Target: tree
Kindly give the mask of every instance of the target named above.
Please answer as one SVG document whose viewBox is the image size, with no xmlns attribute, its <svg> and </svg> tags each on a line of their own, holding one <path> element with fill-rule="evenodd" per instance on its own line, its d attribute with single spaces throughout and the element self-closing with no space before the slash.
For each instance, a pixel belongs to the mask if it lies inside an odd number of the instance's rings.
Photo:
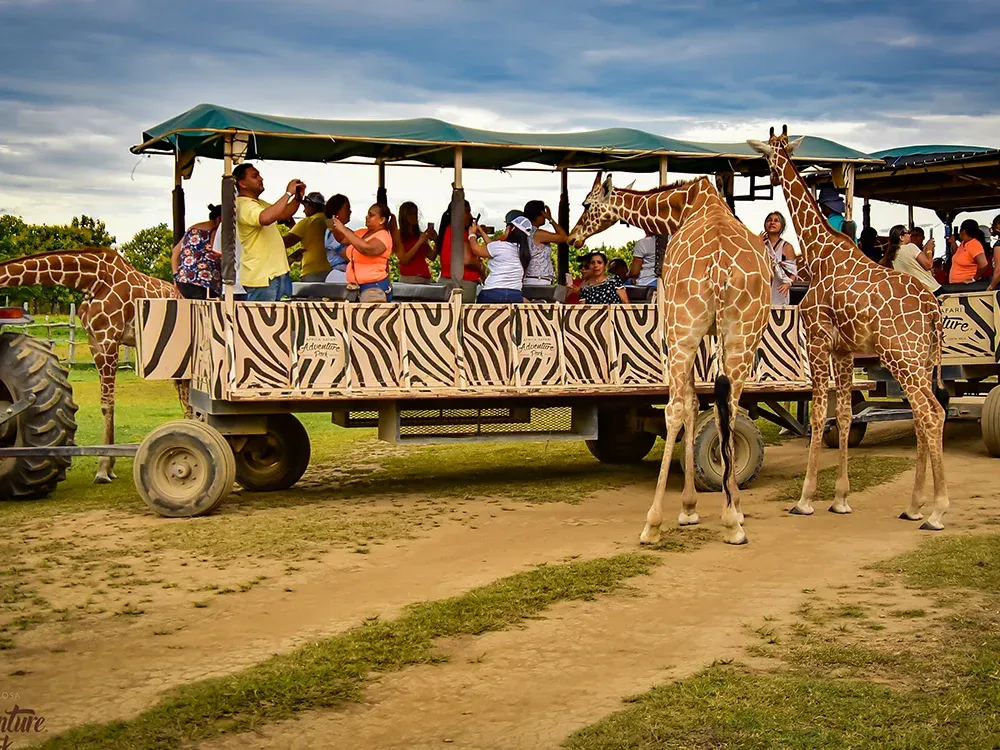
<svg viewBox="0 0 1000 750">
<path fill-rule="evenodd" d="M 109 234 L 103 221 L 82 214 L 80 217 L 73 217 L 71 224 L 72 228 L 82 230 L 89 238 L 87 244 L 98 247 L 110 247 L 116 243 L 115 237 Z"/>
<path fill-rule="evenodd" d="M 140 230 L 130 241 L 122 244 L 121 251 L 126 260 L 142 273 L 167 281 L 172 281 L 173 277 L 171 262 L 171 253 L 173 246 L 173 233 L 166 223 L 161 223 L 155 226 Z"/>
</svg>

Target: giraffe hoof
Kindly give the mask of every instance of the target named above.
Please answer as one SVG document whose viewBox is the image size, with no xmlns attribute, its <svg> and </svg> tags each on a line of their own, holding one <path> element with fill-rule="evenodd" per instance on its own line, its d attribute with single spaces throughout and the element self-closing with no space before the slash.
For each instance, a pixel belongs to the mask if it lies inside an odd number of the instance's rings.
<svg viewBox="0 0 1000 750">
<path fill-rule="evenodd" d="M 937 523 L 932 524 L 930 520 L 923 522 L 919 528 L 921 530 L 936 531 L 940 531 L 944 529 L 943 524 Z"/>
<path fill-rule="evenodd" d="M 680 527 L 696 525 L 700 522 L 700 516 L 695 512 L 689 514 L 681 512 L 678 517 L 678 523 Z"/>
<path fill-rule="evenodd" d="M 733 539 L 725 539 L 726 543 L 735 546 L 745 545 L 749 542 L 748 538 L 745 533 L 741 531 L 737 537 Z"/>
<path fill-rule="evenodd" d="M 852 509 L 846 504 L 842 506 L 832 505 L 827 509 L 831 513 L 843 515 L 852 514 Z"/>
<path fill-rule="evenodd" d="M 661 537 L 661 533 L 659 527 L 651 527 L 647 524 L 640 536 L 640 545 L 650 545 L 658 543 Z"/>
<path fill-rule="evenodd" d="M 112 481 L 111 477 L 104 475 L 97 475 L 92 483 L 97 484 L 110 484 Z"/>
<path fill-rule="evenodd" d="M 923 515 L 919 513 L 911 515 L 908 511 L 903 511 L 898 517 L 899 519 L 911 521 L 918 521 L 923 519 Z"/>
<path fill-rule="evenodd" d="M 793 515 L 810 516 L 815 512 L 811 507 L 807 509 L 803 509 L 796 505 L 791 508 L 788 512 Z"/>
</svg>

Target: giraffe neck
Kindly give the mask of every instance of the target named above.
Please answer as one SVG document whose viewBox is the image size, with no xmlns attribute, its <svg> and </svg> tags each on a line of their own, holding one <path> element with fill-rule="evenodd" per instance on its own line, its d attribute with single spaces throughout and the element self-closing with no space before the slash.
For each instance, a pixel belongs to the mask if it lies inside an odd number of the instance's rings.
<svg viewBox="0 0 1000 750">
<path fill-rule="evenodd" d="M 806 264 L 811 266 L 812 262 L 828 255 L 837 244 L 833 233 L 808 186 L 802 178 L 784 148 L 775 146 L 775 157 L 782 188 L 799 241 Z"/>
<path fill-rule="evenodd" d="M 620 190 L 612 197 L 611 203 L 618 216 L 627 223 L 651 234 L 675 234 L 689 213 L 704 203 L 705 186 L 709 185 L 707 179 L 701 178 L 676 187 L 644 192 Z"/>
<path fill-rule="evenodd" d="M 98 270 L 99 260 L 92 255 L 81 253 L 44 253 L 0 263 L 0 287 L 27 286 L 62 286 L 85 292 L 92 292 L 94 288 L 101 280 Z"/>
</svg>

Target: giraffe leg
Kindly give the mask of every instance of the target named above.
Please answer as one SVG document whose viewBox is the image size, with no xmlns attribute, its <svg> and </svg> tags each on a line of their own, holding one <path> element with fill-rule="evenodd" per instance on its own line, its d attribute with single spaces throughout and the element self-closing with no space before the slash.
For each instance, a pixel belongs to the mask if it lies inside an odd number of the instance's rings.
<svg viewBox="0 0 1000 750">
<path fill-rule="evenodd" d="M 174 382 L 183 411 L 183 415 L 185 419 L 192 419 L 194 416 L 194 412 L 190 402 L 190 380 L 176 380 Z"/>
<path fill-rule="evenodd" d="M 685 405 L 688 401 L 683 394 L 675 395 L 675 391 L 672 389 L 669 401 L 665 409 L 666 431 L 664 450 L 653 501 L 647 513 L 645 526 L 640 536 L 640 544 L 654 544 L 660 540 L 661 533 L 660 528 L 663 521 L 663 503 L 666 485 L 675 442 L 683 420 Z"/>
<path fill-rule="evenodd" d="M 816 490 L 822 432 L 826 418 L 830 369 L 830 349 L 828 343 L 822 340 L 809 340 L 807 348 L 812 378 L 812 402 L 810 412 L 811 433 L 806 474 L 800 499 L 789 512 L 796 515 L 811 515 L 815 512 L 811 504 Z"/>
<path fill-rule="evenodd" d="M 929 455 L 927 448 L 927 436 L 925 427 L 921 420 L 915 418 L 914 423 L 917 446 L 917 457 L 915 463 L 914 483 L 909 507 L 899 515 L 900 519 L 912 521 L 918 521 L 924 519 L 921 509 L 926 499 L 926 473 Z"/>
<path fill-rule="evenodd" d="M 104 445 L 113 445 L 115 441 L 114 407 L 115 382 L 118 359 L 118 350 L 116 346 L 110 345 L 94 352 L 94 358 L 99 374 L 101 389 L 101 406 L 104 419 Z M 114 457 L 103 456 L 99 458 L 94 483 L 101 484 L 109 483 L 116 478 L 114 471 Z"/>
<path fill-rule="evenodd" d="M 946 415 L 943 407 L 934 397 L 929 377 L 922 377 L 920 382 L 907 389 L 907 395 L 914 413 L 915 420 L 919 419 L 924 436 L 923 445 L 923 455 L 920 455 L 921 442 L 918 442 L 918 468 L 923 461 L 929 463 L 933 478 L 935 507 L 929 518 L 921 525 L 920 529 L 938 531 L 944 528 L 942 519 L 950 504 L 948 497 L 943 465 L 943 432 Z M 914 495 L 918 491 L 915 478 Z M 920 491 L 921 499 L 924 494 L 922 485 Z"/>
<path fill-rule="evenodd" d="M 692 368 L 689 379 L 690 397 L 690 404 L 684 414 L 685 461 L 684 486 L 682 497 L 682 511 L 677 518 L 680 526 L 696 525 L 701 520 L 696 510 L 697 502 L 697 495 L 694 480 L 694 427 L 700 404 L 694 386 L 694 373 Z"/>
<path fill-rule="evenodd" d="M 836 387 L 836 414 L 839 436 L 839 463 L 835 491 L 835 500 L 828 510 L 838 514 L 850 514 L 852 510 L 847 501 L 850 486 L 848 470 L 848 445 L 850 425 L 852 418 L 851 385 L 853 378 L 853 358 L 849 355 L 833 355 L 833 368 Z"/>
<path fill-rule="evenodd" d="M 728 446 L 724 446 L 733 463 L 736 457 L 735 446 L 736 425 L 744 382 L 751 376 L 756 346 L 747 343 L 760 337 L 753 332 L 759 332 L 767 322 L 766 312 L 758 321 L 740 319 L 725 325 L 725 355 L 724 370 L 730 381 L 730 390 L 728 400 Z M 736 477 L 735 466 L 731 466 L 728 477 L 724 477 L 725 487 L 725 504 L 722 514 L 722 521 L 726 531 L 725 541 L 730 544 L 739 545 L 749 542 L 742 527 L 745 517 L 741 509 L 741 499 Z M 718 401 L 715 406 L 717 423 L 721 426 L 719 406 Z M 730 310 L 739 308 L 731 305 Z M 723 434 L 720 429 L 720 441 Z"/>
</svg>

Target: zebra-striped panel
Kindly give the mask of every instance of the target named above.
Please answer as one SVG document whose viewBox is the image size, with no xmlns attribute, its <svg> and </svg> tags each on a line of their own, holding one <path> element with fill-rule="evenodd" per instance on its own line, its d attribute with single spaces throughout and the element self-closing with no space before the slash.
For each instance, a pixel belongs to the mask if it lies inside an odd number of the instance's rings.
<svg viewBox="0 0 1000 750">
<path fill-rule="evenodd" d="M 350 348 L 351 388 L 398 387 L 401 383 L 400 335 L 402 318 L 400 305 L 391 303 L 374 303 L 363 305 L 349 305 L 350 326 L 349 333 Z"/>
<path fill-rule="evenodd" d="M 695 383 L 713 383 L 718 373 L 718 364 L 716 354 L 715 337 L 711 335 L 704 337 L 700 343 L 695 358 Z"/>
<path fill-rule="evenodd" d="M 291 307 L 287 302 L 273 303 L 241 303 L 236 305 L 234 340 L 235 374 L 233 386 L 238 389 L 267 388 L 286 388 L 290 386 L 291 372 Z"/>
<path fill-rule="evenodd" d="M 615 343 L 616 358 L 614 371 L 616 381 L 621 384 L 663 383 L 663 343 L 658 335 L 657 324 L 657 305 L 616 305 L 611 308 Z"/>
<path fill-rule="evenodd" d="M 983 363 L 1000 361 L 997 355 L 997 314 L 996 293 L 986 292 L 956 295 L 949 295 L 941 297 L 944 333 L 943 350 L 943 362 L 953 361 L 968 362 L 973 359 Z"/>
<path fill-rule="evenodd" d="M 607 383 L 610 379 L 610 363 L 608 339 L 609 330 L 608 323 L 610 314 L 607 306 L 599 305 L 566 305 L 563 311 L 562 327 L 564 343 L 564 355 L 567 384 L 593 385 Z"/>
<path fill-rule="evenodd" d="M 804 353 L 800 347 L 798 318 L 795 308 L 782 306 L 771 308 L 769 323 L 763 334 L 755 361 L 754 380 L 761 382 L 799 381 L 804 380 L 802 365 Z"/>
<path fill-rule="evenodd" d="M 512 380 L 512 358 L 511 354 L 512 316 L 511 305 L 471 305 L 462 309 L 462 339 L 463 373 L 465 384 L 469 386 L 490 385 L 508 385 Z"/>
<path fill-rule="evenodd" d="M 140 299 L 137 306 L 136 335 L 138 352 L 139 374 L 142 378 L 154 380 L 169 379 L 187 379 L 191 377 L 192 339 L 192 304 L 189 300 L 166 299 Z"/>
<path fill-rule="evenodd" d="M 516 373 L 516 383 L 525 386 L 548 385 L 562 385 L 563 355 L 560 333 L 560 315 L 556 305 L 532 305 L 515 305 L 515 339 L 517 356 Z"/>
<path fill-rule="evenodd" d="M 213 398 L 222 398 L 224 378 L 227 371 L 227 361 L 223 321 L 223 304 L 218 302 L 194 301 L 192 307 L 192 388 L 207 393 Z"/>
<path fill-rule="evenodd" d="M 403 308 L 403 323 L 406 339 L 405 368 L 407 386 L 420 387 L 456 386 L 457 355 L 453 330 L 455 323 L 455 311 L 451 305 L 440 303 L 408 303 Z"/>
<path fill-rule="evenodd" d="M 292 349 L 291 378 L 292 387 L 305 390 L 326 389 L 344 385 L 347 379 L 348 343 L 345 303 L 324 304 L 299 302 L 292 304 L 293 345 Z"/>
</svg>

